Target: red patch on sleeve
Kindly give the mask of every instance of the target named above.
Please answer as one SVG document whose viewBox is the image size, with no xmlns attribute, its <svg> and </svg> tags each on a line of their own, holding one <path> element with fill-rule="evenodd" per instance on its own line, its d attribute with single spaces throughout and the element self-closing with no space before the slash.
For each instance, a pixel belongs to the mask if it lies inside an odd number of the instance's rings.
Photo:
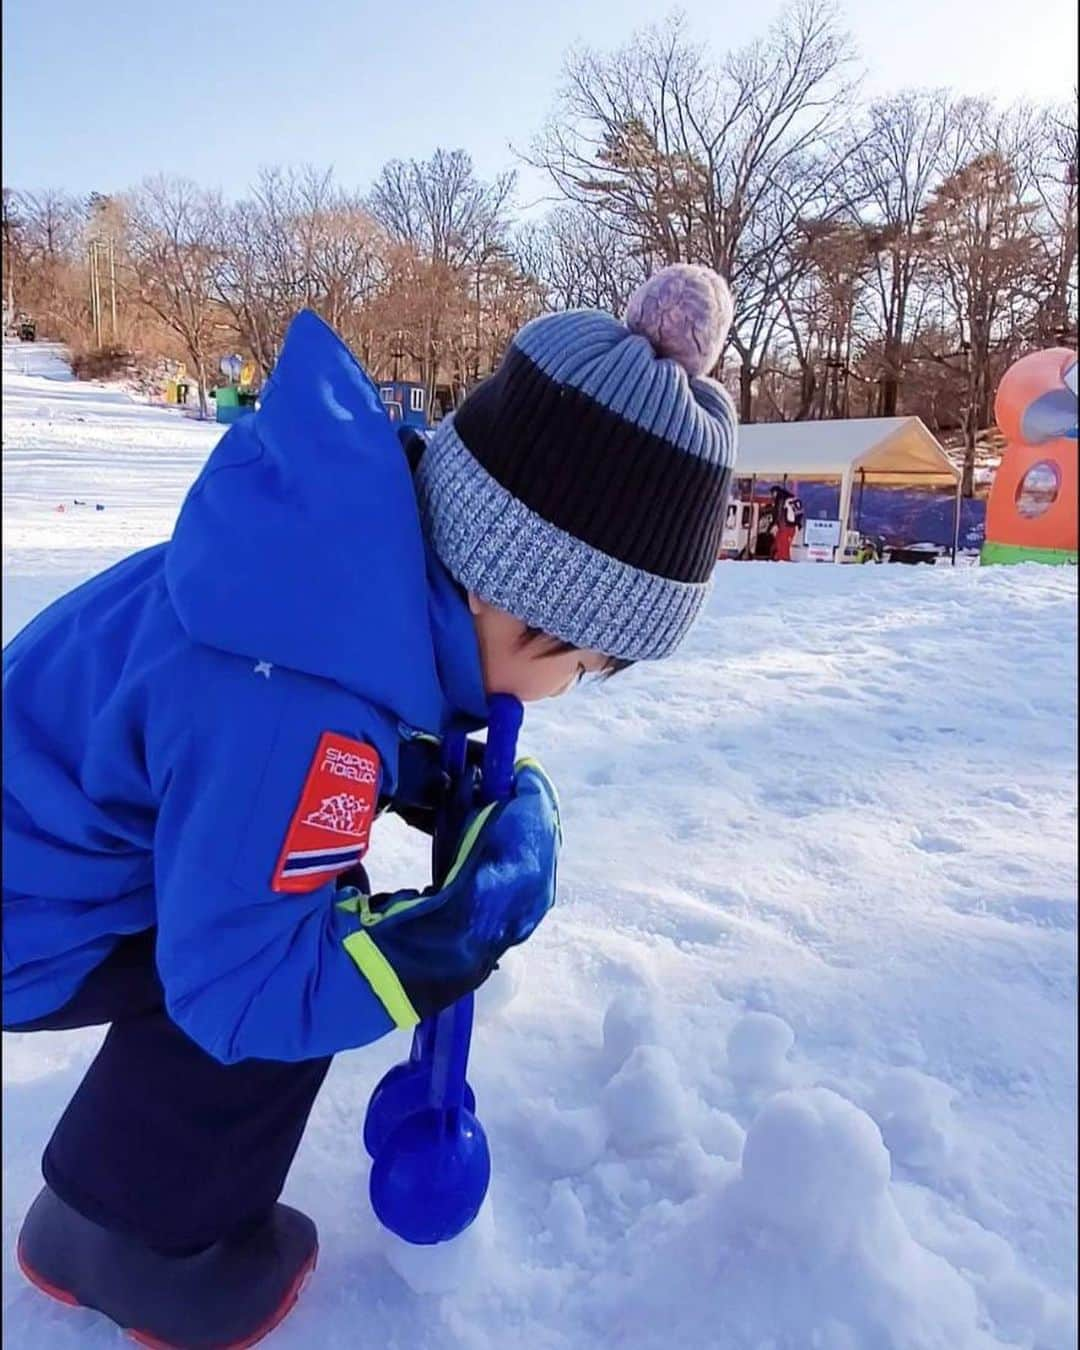
<svg viewBox="0 0 1080 1350">
<path fill-rule="evenodd" d="M 360 862 L 366 852 L 377 800 L 380 763 L 377 752 L 370 746 L 332 732 L 324 732 L 310 766 L 298 807 L 291 821 L 274 873 L 272 888 L 275 892 L 299 894 L 311 892 Z"/>
</svg>

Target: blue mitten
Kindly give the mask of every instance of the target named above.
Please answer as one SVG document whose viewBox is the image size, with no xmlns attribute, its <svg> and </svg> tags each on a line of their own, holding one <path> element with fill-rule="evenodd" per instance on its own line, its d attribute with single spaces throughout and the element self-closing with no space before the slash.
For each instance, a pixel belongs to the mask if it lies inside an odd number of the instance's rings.
<svg viewBox="0 0 1080 1350">
<path fill-rule="evenodd" d="M 470 818 L 443 886 L 425 891 L 401 891 L 385 896 L 346 895 L 339 903 L 358 914 L 362 931 L 346 942 L 362 970 L 375 963 L 362 960 L 362 949 L 369 939 L 394 974 L 419 1019 L 434 1015 L 483 983 L 507 949 L 526 940 L 554 902 L 557 876 L 557 860 L 562 837 L 557 797 L 550 781 L 536 761 L 522 760 L 516 765 L 513 797 L 477 810 Z M 379 978 L 374 968 L 367 978 Z"/>
</svg>

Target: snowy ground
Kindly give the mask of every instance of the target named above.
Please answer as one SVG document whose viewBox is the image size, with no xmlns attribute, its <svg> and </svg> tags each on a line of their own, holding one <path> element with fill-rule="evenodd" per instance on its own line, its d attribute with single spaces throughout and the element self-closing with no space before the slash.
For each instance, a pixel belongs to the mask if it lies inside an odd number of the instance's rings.
<svg viewBox="0 0 1080 1350">
<path fill-rule="evenodd" d="M 270 1342 L 281 1349 L 494 1350 L 511 1340 L 523 1350 L 959 1350 L 1004 1346 L 1067 1350 L 1076 1344 L 1076 570 L 1060 569 L 844 568 L 722 564 L 709 613 L 680 657 L 528 714 L 526 740 L 561 785 L 567 836 L 558 909 L 482 994 L 471 1075 L 496 1160 L 490 1205 L 461 1243 L 433 1250 L 400 1248 L 379 1231 L 368 1210 L 360 1127 L 371 1087 L 408 1046 L 404 1036 L 338 1058 L 319 1101 L 285 1196 L 314 1215 L 323 1234 L 320 1267 L 300 1306 Z M 185 488 L 216 438 L 216 429 L 73 380 L 49 351 L 4 347 L 4 641 L 50 599 L 135 547 L 166 537 Z M 50 1305 L 14 1274 L 11 1251 L 20 1216 L 38 1187 L 37 1156 L 101 1033 L 4 1036 L 4 1329 L 15 1350 L 114 1346 L 118 1335 L 98 1318 Z M 424 849 L 401 828 L 380 824 L 372 851 L 376 884 L 402 884 L 425 872 Z"/>
</svg>

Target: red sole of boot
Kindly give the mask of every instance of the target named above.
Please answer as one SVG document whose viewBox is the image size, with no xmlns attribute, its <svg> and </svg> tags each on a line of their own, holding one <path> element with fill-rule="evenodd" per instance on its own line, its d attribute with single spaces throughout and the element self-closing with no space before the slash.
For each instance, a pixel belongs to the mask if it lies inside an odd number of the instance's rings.
<svg viewBox="0 0 1080 1350">
<path fill-rule="evenodd" d="M 247 1350 L 270 1334 L 285 1318 L 295 1306 L 306 1283 L 315 1269 L 318 1253 L 317 1248 L 309 1260 L 301 1269 L 287 1291 L 280 1305 L 269 1318 L 245 1339 L 222 1344 L 213 1350 Z M 20 1247 L 16 1252 L 17 1264 L 27 1280 L 44 1294 L 69 1307 L 87 1307 L 69 1292 L 50 1283 L 33 1270 L 24 1258 Z M 137 1343 L 152 1350 L 187 1350 L 182 1346 L 163 1340 L 139 1329 L 125 1329 L 127 1335 Z"/>
</svg>

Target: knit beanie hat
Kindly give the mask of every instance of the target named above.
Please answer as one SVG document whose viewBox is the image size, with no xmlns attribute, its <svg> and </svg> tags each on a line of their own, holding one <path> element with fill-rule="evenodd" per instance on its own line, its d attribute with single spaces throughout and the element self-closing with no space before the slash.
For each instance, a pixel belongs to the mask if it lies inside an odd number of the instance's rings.
<svg viewBox="0 0 1080 1350">
<path fill-rule="evenodd" d="M 581 310 L 543 316 L 520 329 L 496 373 L 479 385 L 437 430 L 417 471 L 418 500 L 429 541 L 443 564 L 462 587 L 521 621 L 574 646 L 629 660 L 659 659 L 671 653 L 688 631 L 709 593 L 735 457 L 736 419 L 731 400 L 719 383 L 705 377 L 719 358 L 733 314 L 726 282 L 707 268 L 679 264 L 656 273 L 632 296 L 624 323 L 601 311 Z"/>
</svg>

